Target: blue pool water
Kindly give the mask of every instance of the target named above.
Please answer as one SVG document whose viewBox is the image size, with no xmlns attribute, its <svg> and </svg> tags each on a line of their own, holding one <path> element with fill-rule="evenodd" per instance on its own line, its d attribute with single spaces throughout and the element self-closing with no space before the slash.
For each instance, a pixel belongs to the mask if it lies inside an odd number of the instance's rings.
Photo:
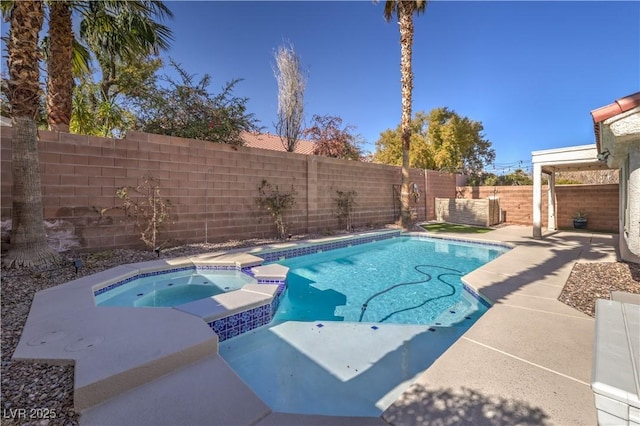
<svg viewBox="0 0 640 426">
<path fill-rule="evenodd" d="M 348 416 L 380 416 L 417 377 L 466 332 L 487 308 L 463 288 L 459 277 L 504 253 L 508 249 L 495 246 L 477 245 L 440 240 L 400 237 L 392 239 L 283 260 L 278 262 L 291 268 L 287 279 L 288 289 L 283 293 L 278 311 L 270 324 L 220 343 L 219 353 L 234 370 L 274 412 Z"/>
<path fill-rule="evenodd" d="M 254 278 L 237 270 L 199 270 L 194 268 L 157 274 L 138 278 L 94 297 L 97 305 L 102 306 L 164 307 L 176 306 L 225 292 L 240 289 L 246 284 L 257 283 Z"/>
<path fill-rule="evenodd" d="M 503 253 L 506 249 L 495 246 L 483 246 L 465 243 L 452 244 L 443 240 L 400 237 L 392 239 L 310 255 L 297 257 L 277 262 L 290 268 L 287 278 L 288 289 L 284 294 L 274 320 L 376 322 L 404 324 L 454 324 L 469 315 L 478 316 L 486 310 L 483 304 L 463 289 L 461 277 Z"/>
</svg>

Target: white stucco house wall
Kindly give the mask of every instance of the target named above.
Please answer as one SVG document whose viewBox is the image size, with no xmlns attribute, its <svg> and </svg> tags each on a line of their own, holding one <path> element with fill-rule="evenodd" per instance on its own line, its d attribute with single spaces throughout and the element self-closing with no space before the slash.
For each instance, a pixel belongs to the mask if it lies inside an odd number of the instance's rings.
<svg viewBox="0 0 640 426">
<path fill-rule="evenodd" d="M 636 262 L 640 262 L 640 91 L 633 94 L 617 100 L 613 103 L 591 111 L 594 127 L 599 160 L 611 168 L 616 168 L 620 170 L 620 215 L 619 219 L 620 251 L 622 259 Z"/>
</svg>

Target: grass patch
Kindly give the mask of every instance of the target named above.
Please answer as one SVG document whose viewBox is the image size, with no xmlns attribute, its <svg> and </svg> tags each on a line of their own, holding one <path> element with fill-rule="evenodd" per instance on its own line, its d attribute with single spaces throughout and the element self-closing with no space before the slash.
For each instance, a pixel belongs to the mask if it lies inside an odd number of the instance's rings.
<svg viewBox="0 0 640 426">
<path fill-rule="evenodd" d="M 430 223 L 421 225 L 421 227 L 428 231 L 437 233 L 442 232 L 460 233 L 471 234 L 481 234 L 489 232 L 494 229 L 489 228 L 466 225 L 461 224 L 443 223 Z"/>
</svg>

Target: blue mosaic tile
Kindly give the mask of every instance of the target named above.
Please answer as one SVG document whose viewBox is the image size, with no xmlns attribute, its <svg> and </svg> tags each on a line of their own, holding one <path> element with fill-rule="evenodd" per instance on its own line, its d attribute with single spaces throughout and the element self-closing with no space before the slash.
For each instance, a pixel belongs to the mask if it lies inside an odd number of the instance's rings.
<svg viewBox="0 0 640 426">
<path fill-rule="evenodd" d="M 383 240 L 397 237 L 400 235 L 400 231 L 395 232 L 391 232 L 374 236 L 364 237 L 356 237 L 345 241 L 341 241 L 317 244 L 310 246 L 287 249 L 265 253 L 261 253 L 260 256 L 267 262 L 271 262 L 313 253 L 320 251 L 330 250 L 347 247 L 354 245 L 364 244 L 369 242 Z"/>
<path fill-rule="evenodd" d="M 472 288 L 463 282 L 462 285 L 465 291 L 466 291 L 483 305 L 489 309 L 492 305 L 481 296 Z"/>
<path fill-rule="evenodd" d="M 377 330 L 380 328 L 374 325 L 370 327 L 372 328 L 370 329 Z"/>
<path fill-rule="evenodd" d="M 217 333 L 223 330 L 224 328 L 224 324 L 220 321 L 215 321 L 209 324 L 209 326 Z"/>
<path fill-rule="evenodd" d="M 250 272 L 250 268 L 246 268 L 242 269 L 238 267 L 234 266 L 208 265 L 195 265 L 182 267 L 166 269 L 138 274 L 119 281 L 94 291 L 94 296 L 97 296 L 118 287 L 137 279 L 166 274 L 191 270 L 196 271 L 205 271 L 228 270 L 236 270 L 253 277 L 255 276 Z"/>
<path fill-rule="evenodd" d="M 470 243 L 470 244 L 486 246 L 507 249 L 512 249 L 513 247 L 507 244 L 499 242 L 482 241 L 460 238 L 457 237 L 455 238 L 441 236 L 437 236 L 418 234 L 412 234 L 411 237 L 421 239 L 433 241 L 446 241 L 466 243 Z"/>
<path fill-rule="evenodd" d="M 317 326 L 316 327 L 320 328 L 324 327 L 324 324 L 320 323 L 319 323 L 315 325 Z"/>
</svg>

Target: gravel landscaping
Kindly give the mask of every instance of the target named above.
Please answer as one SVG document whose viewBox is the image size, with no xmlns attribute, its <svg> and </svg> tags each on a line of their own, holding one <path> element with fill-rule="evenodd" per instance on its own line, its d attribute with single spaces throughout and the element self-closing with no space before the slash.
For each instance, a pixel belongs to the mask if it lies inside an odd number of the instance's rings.
<svg viewBox="0 0 640 426">
<path fill-rule="evenodd" d="M 595 317 L 595 307 L 596 299 L 609 299 L 611 291 L 621 291 L 640 294 L 640 264 L 621 262 L 602 262 L 598 263 L 576 263 L 562 292 L 558 298 L 561 302 L 578 310 L 592 317 Z"/>
<path fill-rule="evenodd" d="M 28 314 L 33 296 L 38 291 L 119 265 L 157 259 L 154 252 L 127 249 L 103 251 L 80 255 L 84 265 L 76 275 L 72 260 L 78 256 L 68 255 L 64 265 L 55 269 L 41 269 L 28 272 L 21 270 L 2 271 L 1 304 L 1 403 L 3 411 L 2 425 L 77 425 L 79 416 L 73 411 L 73 367 L 69 365 L 50 365 L 12 361 L 11 357 L 16 347 Z M 559 298 L 564 303 L 594 317 L 595 298 L 609 298 L 610 290 L 620 290 L 640 294 L 640 265 L 621 262 L 576 264 Z M 162 253 L 162 257 L 175 257 L 225 249 L 245 247 L 269 243 L 273 240 L 248 240 L 214 244 L 197 244 L 168 249 Z M 293 239 L 309 238 L 303 234 Z M 25 413 L 26 419 L 20 413 Z M 30 414 L 35 418 L 29 419 Z M 27 411 L 14 411 L 23 409 Z"/>
<path fill-rule="evenodd" d="M 60 268 L 42 268 L 29 271 L 11 269 L 2 271 L 1 301 L 1 385 L 2 425 L 77 425 L 79 416 L 73 409 L 73 365 L 53 365 L 37 364 L 32 362 L 12 361 L 11 357 L 17 345 L 35 292 L 120 265 L 157 259 L 157 255 L 150 251 L 127 249 L 120 249 L 75 255 L 69 254 Z M 215 244 L 196 244 L 167 249 L 162 254 L 162 258 L 169 258 L 271 243 L 275 240 L 261 240 L 255 239 Z M 80 256 L 84 265 L 76 275 L 73 260 Z M 310 238 L 304 234 L 293 239 Z"/>
</svg>

